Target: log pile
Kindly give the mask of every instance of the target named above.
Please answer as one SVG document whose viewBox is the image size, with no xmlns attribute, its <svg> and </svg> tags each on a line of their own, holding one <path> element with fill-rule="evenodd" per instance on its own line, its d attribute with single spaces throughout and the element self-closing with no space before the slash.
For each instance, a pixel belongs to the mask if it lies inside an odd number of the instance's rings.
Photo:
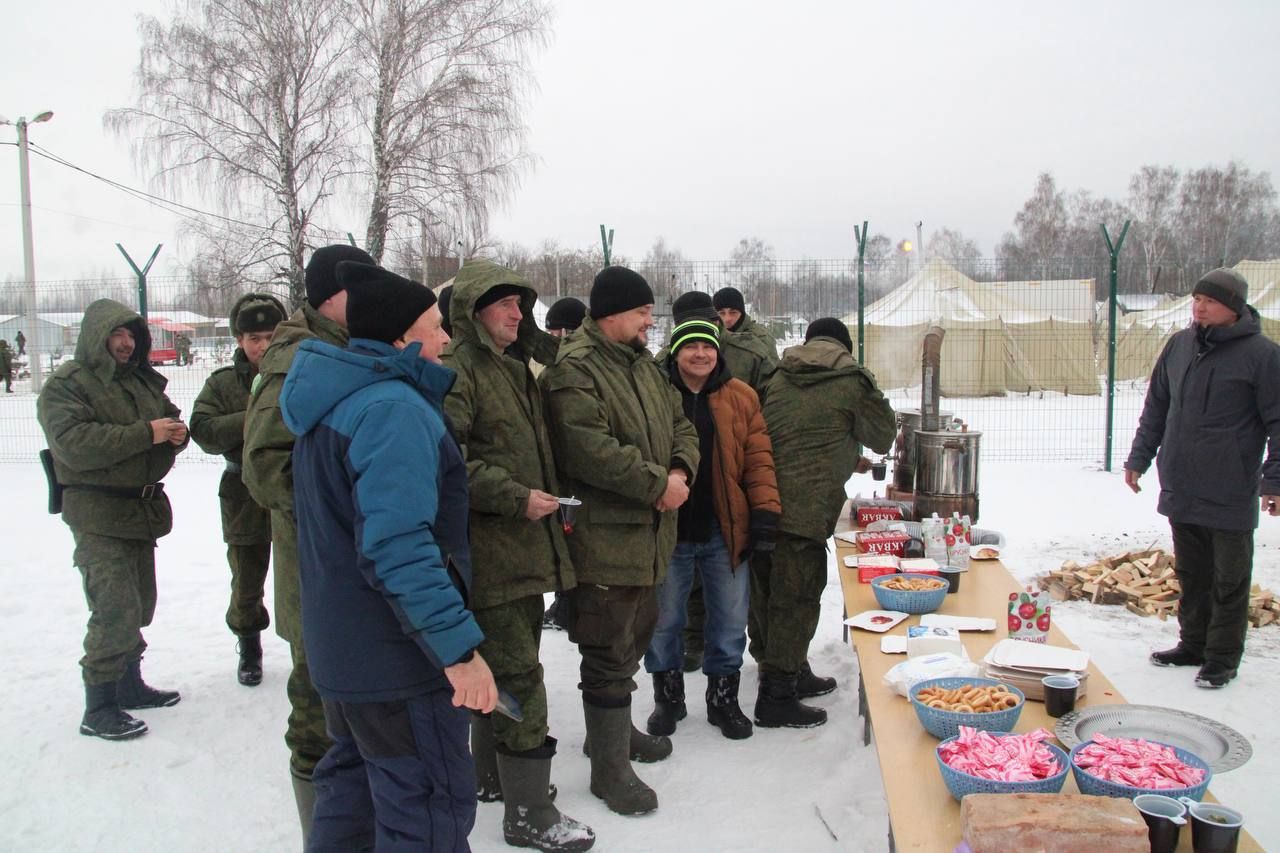
<svg viewBox="0 0 1280 853">
<path fill-rule="evenodd" d="M 1038 578 L 1039 589 L 1048 591 L 1055 600 L 1087 600 L 1092 603 L 1122 605 L 1140 617 L 1157 616 L 1163 620 L 1177 614 L 1181 588 L 1174 571 L 1174 556 L 1157 548 L 1102 558 L 1085 566 L 1070 559 L 1060 568 Z M 1280 621 L 1280 596 L 1255 584 L 1251 590 L 1248 619 L 1251 626 L 1260 627 Z"/>
</svg>

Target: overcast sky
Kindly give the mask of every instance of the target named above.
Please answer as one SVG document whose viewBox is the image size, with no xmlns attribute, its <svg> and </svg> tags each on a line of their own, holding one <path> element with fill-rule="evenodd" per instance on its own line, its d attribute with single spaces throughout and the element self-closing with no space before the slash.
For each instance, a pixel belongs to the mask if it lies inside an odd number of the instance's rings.
<svg viewBox="0 0 1280 853">
<path fill-rule="evenodd" d="M 528 104 L 529 146 L 538 163 L 491 225 L 493 237 L 534 245 L 546 237 L 576 248 L 597 243 L 600 222 L 616 229 L 614 250 L 639 260 L 659 235 L 692 259 L 722 259 L 746 235 L 771 243 L 778 258 L 854 256 L 853 226 L 869 219 L 871 232 L 914 237 L 914 223 L 959 229 L 989 255 L 1043 170 L 1052 171 L 1061 188 L 1123 198 L 1131 172 L 1148 162 L 1191 168 L 1238 159 L 1254 169 L 1280 173 L 1280 3 L 1082 2 L 758 2 L 557 0 L 551 44 L 535 58 L 536 91 Z M 104 110 L 131 103 L 138 52 L 137 12 L 163 13 L 164 2 L 65 0 L 10 10 L 0 35 L 4 58 L 0 114 L 11 120 L 52 108 L 54 120 L 31 126 L 31 140 L 84 168 L 134 186 L 155 189 L 131 161 L 127 143 L 103 131 Z M 182 253 L 172 217 L 73 171 L 33 156 L 31 166 L 37 280 L 130 274 L 114 245 L 119 240 L 140 262 L 164 242 L 156 270 L 167 274 Z M 22 278 L 17 150 L 11 143 L 0 150 L 0 277 Z M 355 215 L 348 221 L 324 220 L 327 227 L 364 233 Z M 14 127 L 0 127 L 0 142 L 15 142 Z M 210 204 L 192 194 L 181 199 L 201 208 Z"/>
</svg>

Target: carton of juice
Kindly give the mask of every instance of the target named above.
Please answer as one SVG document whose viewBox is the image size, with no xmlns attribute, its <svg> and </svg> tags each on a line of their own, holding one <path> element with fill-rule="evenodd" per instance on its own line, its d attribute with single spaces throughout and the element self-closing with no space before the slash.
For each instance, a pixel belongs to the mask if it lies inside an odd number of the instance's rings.
<svg viewBox="0 0 1280 853">
<path fill-rule="evenodd" d="M 1051 623 L 1051 598 L 1048 592 L 1035 590 L 1029 586 L 1024 591 L 1009 594 L 1008 611 L 1008 620 L 1009 636 L 1014 639 L 1045 644 Z"/>
</svg>

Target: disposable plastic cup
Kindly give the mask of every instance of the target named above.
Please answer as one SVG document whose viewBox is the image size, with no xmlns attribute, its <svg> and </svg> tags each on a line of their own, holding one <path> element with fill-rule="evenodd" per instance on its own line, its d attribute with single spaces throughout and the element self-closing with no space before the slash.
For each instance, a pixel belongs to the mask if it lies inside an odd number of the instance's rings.
<svg viewBox="0 0 1280 853">
<path fill-rule="evenodd" d="M 1044 700 L 1046 712 L 1051 717 L 1060 717 L 1074 709 L 1080 680 L 1073 676 L 1061 675 L 1045 676 L 1042 680 L 1045 696 Z"/>
</svg>

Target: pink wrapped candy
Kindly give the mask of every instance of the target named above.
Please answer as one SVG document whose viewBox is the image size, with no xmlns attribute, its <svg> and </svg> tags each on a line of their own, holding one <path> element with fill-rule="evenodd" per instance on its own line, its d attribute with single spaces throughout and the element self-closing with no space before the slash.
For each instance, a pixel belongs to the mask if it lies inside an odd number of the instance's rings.
<svg viewBox="0 0 1280 853">
<path fill-rule="evenodd" d="M 1104 780 L 1133 787 L 1154 790 L 1185 788 L 1197 785 L 1204 781 L 1204 771 L 1181 761 L 1171 747 L 1140 739 L 1114 738 L 1095 733 L 1090 744 L 1077 751 L 1074 759 L 1077 766 Z"/>
<path fill-rule="evenodd" d="M 1029 733 L 998 736 L 966 726 L 959 726 L 957 739 L 939 746 L 939 755 L 948 766 L 958 771 L 989 780 L 1013 782 L 1039 781 L 1057 774 L 1063 770 L 1044 742 L 1053 736 L 1043 727 Z"/>
</svg>

